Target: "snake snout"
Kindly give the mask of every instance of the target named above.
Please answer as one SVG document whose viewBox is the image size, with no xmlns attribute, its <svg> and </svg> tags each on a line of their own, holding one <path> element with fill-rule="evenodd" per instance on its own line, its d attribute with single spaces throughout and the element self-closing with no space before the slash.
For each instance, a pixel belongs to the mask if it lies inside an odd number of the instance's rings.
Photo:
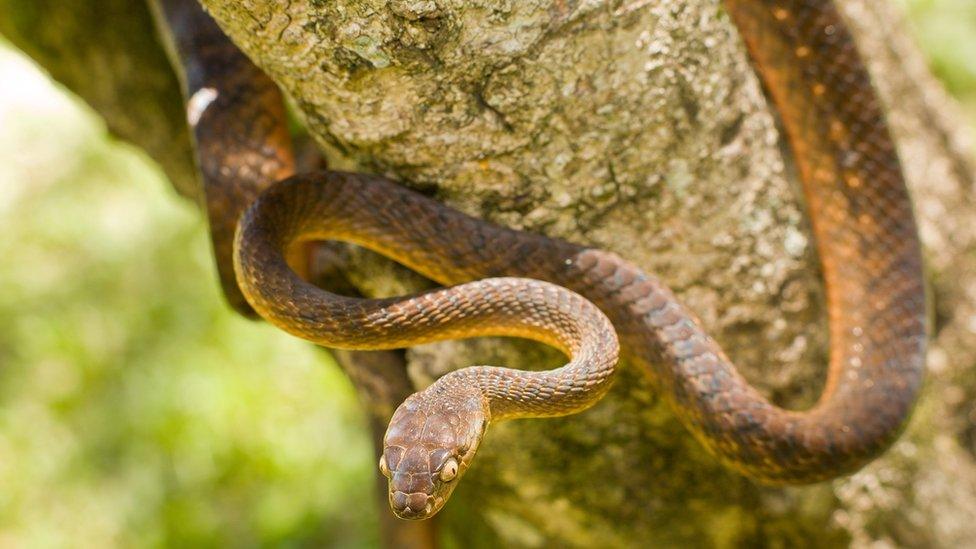
<svg viewBox="0 0 976 549">
<path fill-rule="evenodd" d="M 378 465 L 381 472 L 388 480 L 388 497 L 392 509 L 398 518 L 416 520 L 427 519 L 437 514 L 449 499 L 475 454 L 488 422 L 481 393 L 467 386 L 439 389 L 445 377 L 423 392 L 414 394 L 398 407 L 384 436 L 384 449 Z"/>
<path fill-rule="evenodd" d="M 427 518 L 433 510 L 434 498 L 422 492 L 408 494 L 400 491 L 394 491 L 391 496 L 391 505 L 396 515 L 401 518 L 415 520 Z"/>
</svg>

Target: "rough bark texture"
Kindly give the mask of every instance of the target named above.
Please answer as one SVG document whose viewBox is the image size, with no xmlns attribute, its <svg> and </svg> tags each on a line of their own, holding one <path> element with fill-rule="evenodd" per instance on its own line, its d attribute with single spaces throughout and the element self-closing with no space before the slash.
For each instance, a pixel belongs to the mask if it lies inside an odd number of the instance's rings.
<svg viewBox="0 0 976 549">
<path fill-rule="evenodd" d="M 663 277 L 700 316 L 750 379 L 785 406 L 810 405 L 822 387 L 827 340 L 817 264 L 789 155 L 735 30 L 715 0 L 337 0 L 246 1 L 204 0 L 229 35 L 291 95 L 334 166 L 385 173 L 470 213 L 501 223 L 614 250 Z M 976 374 L 976 225 L 969 148 L 939 86 L 933 82 L 896 13 L 887 2 L 842 1 L 889 107 L 928 248 L 937 321 L 926 390 L 906 435 L 883 457 L 853 477 L 806 488 L 765 488 L 723 469 L 688 436 L 635 369 L 625 368 L 612 394 L 590 412 L 564 419 L 521 421 L 493 426 L 475 464 L 440 519 L 443 537 L 462 546 L 582 546 L 787 544 L 956 546 L 976 540 Z M 557 354 L 530 344 L 483 340 L 434 345 L 407 351 L 412 382 L 419 388 L 448 369 L 477 362 L 548 368 L 560 362 Z M 365 295 L 383 295 L 415 289 L 426 283 L 368 254 L 350 252 L 348 278 Z"/>
</svg>

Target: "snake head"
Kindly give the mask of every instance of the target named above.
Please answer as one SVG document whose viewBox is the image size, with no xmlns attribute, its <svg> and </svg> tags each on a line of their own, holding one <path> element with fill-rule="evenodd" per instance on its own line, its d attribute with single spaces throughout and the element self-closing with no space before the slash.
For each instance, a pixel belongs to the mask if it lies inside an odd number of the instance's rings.
<svg viewBox="0 0 976 549">
<path fill-rule="evenodd" d="M 473 459 L 489 421 L 481 393 L 470 389 L 455 387 L 456 391 L 431 391 L 433 386 L 426 391 L 412 395 L 396 410 L 384 438 L 384 450 L 379 462 L 380 470 L 389 480 L 389 498 L 392 509 L 399 518 L 417 520 L 429 518 L 439 511 L 450 496 Z"/>
</svg>

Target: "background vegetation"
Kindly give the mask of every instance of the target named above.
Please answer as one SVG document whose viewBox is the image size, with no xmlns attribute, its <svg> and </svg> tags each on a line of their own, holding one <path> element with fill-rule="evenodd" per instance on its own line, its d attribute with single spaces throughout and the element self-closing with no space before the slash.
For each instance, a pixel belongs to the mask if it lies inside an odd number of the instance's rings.
<svg viewBox="0 0 976 549">
<path fill-rule="evenodd" d="M 372 500 L 372 452 L 351 386 L 327 355 L 264 324 L 244 320 L 231 313 L 218 294 L 204 223 L 195 206 L 176 196 L 159 171 L 139 151 L 112 140 L 92 113 L 57 89 L 21 57 L 6 48 L 0 51 L 0 194 L 0 382 L 0 547 L 199 545 L 237 546 L 279 542 L 356 547 L 376 544 L 376 514 Z"/>
<path fill-rule="evenodd" d="M 194 206 L 177 197 L 156 167 L 137 150 L 110 139 L 98 117 L 64 93 L 5 43 L 0 42 L 0 307 L 0 546 L 309 545 L 360 547 L 376 545 L 377 515 L 371 499 L 373 459 L 365 424 L 348 381 L 324 353 L 261 324 L 238 319 L 220 301 L 202 218 Z M 903 0 L 936 72 L 976 122 L 976 4 L 969 0 Z"/>
</svg>

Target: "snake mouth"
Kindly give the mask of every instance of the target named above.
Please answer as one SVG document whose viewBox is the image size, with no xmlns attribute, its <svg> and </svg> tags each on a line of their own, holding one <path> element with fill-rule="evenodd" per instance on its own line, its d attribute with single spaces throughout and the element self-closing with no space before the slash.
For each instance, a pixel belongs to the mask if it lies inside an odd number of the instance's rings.
<svg viewBox="0 0 976 549">
<path fill-rule="evenodd" d="M 432 516 L 434 508 L 434 498 L 422 492 L 408 494 L 401 491 L 393 491 L 390 497 L 391 506 L 395 514 L 400 518 L 410 520 L 420 520 Z"/>
</svg>

